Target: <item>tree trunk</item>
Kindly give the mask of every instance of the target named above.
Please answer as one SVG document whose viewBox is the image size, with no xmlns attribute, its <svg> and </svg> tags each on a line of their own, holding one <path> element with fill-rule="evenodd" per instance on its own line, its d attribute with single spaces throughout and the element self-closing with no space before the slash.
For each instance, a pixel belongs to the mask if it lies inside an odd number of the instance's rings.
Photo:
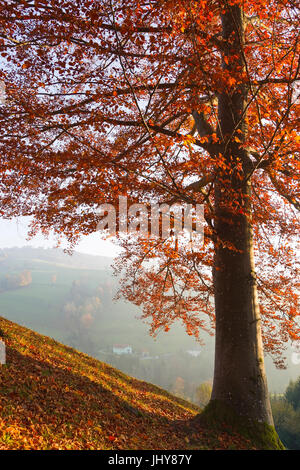
<svg viewBox="0 0 300 470">
<path fill-rule="evenodd" d="M 231 406 L 238 414 L 256 421 L 273 425 L 265 373 L 260 321 L 255 272 L 251 220 L 251 184 L 249 172 L 250 161 L 246 151 L 232 138 L 235 134 L 241 140 L 246 137 L 246 115 L 247 89 L 242 84 L 229 92 L 227 88 L 220 96 L 218 104 L 219 136 L 223 141 L 225 150 L 223 156 L 227 168 L 218 170 L 215 186 L 215 224 L 216 232 L 214 276 L 216 327 L 215 367 L 212 400 L 217 400 Z M 228 9 L 222 18 L 223 40 L 225 47 L 223 68 L 234 77 L 237 72 L 243 71 L 245 67 L 242 49 L 244 32 L 243 13 L 239 7 L 233 6 Z"/>
<path fill-rule="evenodd" d="M 214 278 L 215 296 L 216 330 L 215 365 L 212 399 L 225 402 L 233 407 L 237 413 L 255 420 L 273 425 L 264 366 L 263 349 L 261 335 L 260 318 L 255 275 L 251 226 L 246 216 L 231 218 L 231 223 L 227 223 L 226 215 L 221 209 L 218 216 L 225 215 L 224 219 L 217 223 L 219 235 L 224 240 L 233 244 L 238 251 L 220 246 L 216 246 Z"/>
</svg>

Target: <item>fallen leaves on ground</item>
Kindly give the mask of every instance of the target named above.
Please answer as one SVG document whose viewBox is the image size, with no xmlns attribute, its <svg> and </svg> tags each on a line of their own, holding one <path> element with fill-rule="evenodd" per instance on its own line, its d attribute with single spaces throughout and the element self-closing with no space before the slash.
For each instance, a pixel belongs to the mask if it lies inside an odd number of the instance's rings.
<svg viewBox="0 0 300 470">
<path fill-rule="evenodd" d="M 0 365 L 0 449 L 36 449 L 40 450 L 55 449 L 68 450 L 87 449 L 91 450 L 126 449 L 231 449 L 249 448 L 250 444 L 239 436 L 226 433 L 214 433 L 198 427 L 192 420 L 200 411 L 196 406 L 172 395 L 160 388 L 128 376 L 110 366 L 47 337 L 43 336 L 0 317 L 0 328 L 4 334 L 7 354 L 6 365 Z"/>
</svg>

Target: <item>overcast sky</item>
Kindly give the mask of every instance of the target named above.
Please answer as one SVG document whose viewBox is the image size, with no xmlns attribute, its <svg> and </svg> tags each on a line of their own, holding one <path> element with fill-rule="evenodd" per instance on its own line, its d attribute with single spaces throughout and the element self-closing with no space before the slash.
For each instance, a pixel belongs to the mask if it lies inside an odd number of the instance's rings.
<svg viewBox="0 0 300 470">
<path fill-rule="evenodd" d="M 28 227 L 29 217 L 20 217 L 15 219 L 9 220 L 0 219 L 0 248 L 11 247 L 19 247 L 28 246 L 50 248 L 55 247 L 56 243 L 54 237 L 49 238 L 48 241 L 44 236 L 39 235 L 28 241 L 27 239 L 28 233 Z M 76 248 L 76 251 L 93 255 L 111 256 L 115 256 L 118 252 L 116 247 L 109 241 L 100 239 L 99 233 L 96 233 L 83 238 Z M 64 244 L 60 246 L 64 249 Z"/>
</svg>

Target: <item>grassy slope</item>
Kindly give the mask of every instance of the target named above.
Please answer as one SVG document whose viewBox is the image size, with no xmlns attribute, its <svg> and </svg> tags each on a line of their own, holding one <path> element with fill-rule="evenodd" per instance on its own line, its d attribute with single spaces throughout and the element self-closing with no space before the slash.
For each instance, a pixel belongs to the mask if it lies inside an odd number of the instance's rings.
<svg viewBox="0 0 300 470">
<path fill-rule="evenodd" d="M 7 351 L 7 365 L 0 365 L 0 449 L 195 449 L 233 449 L 252 448 L 249 442 L 235 434 L 218 431 L 207 431 L 196 426 L 191 420 L 199 411 L 197 407 L 176 397 L 153 385 L 139 381 L 124 374 L 106 364 L 48 338 L 0 317 L 0 328 L 4 334 Z"/>
</svg>

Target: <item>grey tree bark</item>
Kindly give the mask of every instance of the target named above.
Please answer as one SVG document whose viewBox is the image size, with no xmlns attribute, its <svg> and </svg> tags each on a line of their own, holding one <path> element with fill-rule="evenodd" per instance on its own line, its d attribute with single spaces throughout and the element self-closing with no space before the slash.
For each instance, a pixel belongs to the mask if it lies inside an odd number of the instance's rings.
<svg viewBox="0 0 300 470">
<path fill-rule="evenodd" d="M 247 135 L 246 116 L 247 88 L 242 85 L 232 93 L 224 92 L 219 95 L 218 102 L 219 136 L 223 141 L 225 149 L 226 170 L 219 172 L 215 184 L 215 211 L 216 215 L 215 226 L 216 230 L 214 278 L 216 325 L 215 365 L 212 400 L 218 400 L 231 406 L 240 415 L 245 416 L 255 421 L 263 422 L 273 425 L 273 421 L 264 366 L 264 361 L 253 249 L 253 237 L 251 225 L 251 181 L 247 176 L 251 170 L 249 166 L 249 155 L 230 137 L 237 135 L 241 141 Z M 222 63 L 224 70 L 245 70 L 243 54 L 244 28 L 243 12 L 239 7 L 233 6 L 222 17 L 224 56 L 229 58 Z M 238 202 L 244 213 L 233 212 L 232 198 Z M 240 161 L 242 166 L 240 173 L 236 167 Z M 241 172 L 244 178 L 242 183 L 240 176 Z"/>
</svg>

